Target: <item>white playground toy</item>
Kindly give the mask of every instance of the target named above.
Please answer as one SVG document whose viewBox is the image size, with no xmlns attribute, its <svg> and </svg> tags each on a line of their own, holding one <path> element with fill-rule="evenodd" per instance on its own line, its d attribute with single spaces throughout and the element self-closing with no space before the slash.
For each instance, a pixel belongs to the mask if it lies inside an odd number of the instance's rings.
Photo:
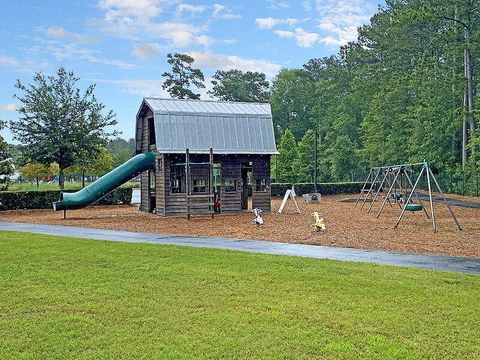
<svg viewBox="0 0 480 360">
<path fill-rule="evenodd" d="M 300 210 L 296 201 L 295 198 L 296 195 L 294 190 L 294 186 L 292 186 L 292 188 L 287 190 L 285 194 L 282 202 L 278 210 L 278 213 L 282 213 L 285 207 L 287 201 L 289 197 L 291 198 L 296 212 L 300 214 Z"/>
</svg>

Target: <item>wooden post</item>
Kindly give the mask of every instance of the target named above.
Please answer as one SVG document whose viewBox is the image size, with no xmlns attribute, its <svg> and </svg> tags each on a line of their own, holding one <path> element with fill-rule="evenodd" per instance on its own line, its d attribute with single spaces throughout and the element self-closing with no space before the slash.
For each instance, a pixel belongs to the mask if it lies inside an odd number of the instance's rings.
<svg viewBox="0 0 480 360">
<path fill-rule="evenodd" d="M 211 204 L 213 201 L 213 205 L 208 205 L 210 209 L 211 206 L 211 214 L 212 220 L 214 217 L 215 208 L 214 197 L 214 186 L 213 181 L 214 183 L 213 172 L 213 150 L 214 149 L 210 148 L 210 152 L 209 165 L 210 169 L 209 174 L 209 200 L 208 198 L 209 204 Z"/>
<path fill-rule="evenodd" d="M 63 218 L 65 221 L 66 217 L 66 209 L 64 209 L 63 212 Z"/>
<path fill-rule="evenodd" d="M 185 182 L 187 206 L 187 217 L 189 221 L 190 219 L 190 174 L 189 155 L 189 150 L 187 147 L 186 151 L 185 166 Z"/>
</svg>

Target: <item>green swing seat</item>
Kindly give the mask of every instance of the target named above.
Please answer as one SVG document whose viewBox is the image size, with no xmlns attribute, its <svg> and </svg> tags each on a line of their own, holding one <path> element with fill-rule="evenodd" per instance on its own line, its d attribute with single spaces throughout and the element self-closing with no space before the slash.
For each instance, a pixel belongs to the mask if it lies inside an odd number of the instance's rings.
<svg viewBox="0 0 480 360">
<path fill-rule="evenodd" d="M 423 205 L 419 203 L 420 204 L 410 204 L 406 205 L 405 210 L 408 211 L 413 211 L 411 212 L 419 211 L 423 210 Z"/>
</svg>

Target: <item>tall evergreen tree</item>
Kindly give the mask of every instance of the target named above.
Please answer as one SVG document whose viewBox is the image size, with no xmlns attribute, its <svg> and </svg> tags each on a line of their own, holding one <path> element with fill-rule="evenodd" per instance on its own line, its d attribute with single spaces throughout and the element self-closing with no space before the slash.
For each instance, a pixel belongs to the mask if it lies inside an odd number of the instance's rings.
<svg viewBox="0 0 480 360">
<path fill-rule="evenodd" d="M 167 61 L 172 67 L 171 72 L 164 72 L 161 76 L 165 78 L 162 88 L 168 91 L 172 98 L 183 99 L 200 99 L 200 94 L 194 93 L 191 89 L 192 85 L 199 89 L 205 87 L 204 83 L 205 79 L 201 70 L 193 68 L 194 58 L 186 54 L 177 53 L 173 54 L 169 53 L 167 56 L 168 60 Z"/>
<path fill-rule="evenodd" d="M 297 151 L 297 146 L 295 138 L 292 132 L 288 129 L 286 129 L 281 139 L 279 151 L 280 153 L 277 164 L 277 170 L 280 181 L 285 182 L 294 182 L 298 179 L 295 173 L 294 164 L 296 162 L 298 154 Z"/>
</svg>

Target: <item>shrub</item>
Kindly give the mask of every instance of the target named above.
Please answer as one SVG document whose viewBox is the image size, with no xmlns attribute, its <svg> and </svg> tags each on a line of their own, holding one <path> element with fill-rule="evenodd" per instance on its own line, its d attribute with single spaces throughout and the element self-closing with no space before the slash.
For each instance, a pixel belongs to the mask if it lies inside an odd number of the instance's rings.
<svg viewBox="0 0 480 360">
<path fill-rule="evenodd" d="M 359 193 L 363 186 L 364 182 L 346 182 L 342 183 L 317 183 L 317 190 L 320 194 L 325 195 L 344 194 Z M 290 183 L 271 183 L 271 190 L 272 196 L 282 196 L 285 194 L 286 190 L 291 188 L 292 184 Z M 301 195 L 314 192 L 314 183 L 296 183 L 292 185 L 294 185 L 296 194 Z"/>
<path fill-rule="evenodd" d="M 52 209 L 52 203 L 59 200 L 61 191 L 59 190 L 49 190 L 47 191 L 8 191 L 0 192 L 0 210 L 34 209 Z M 121 187 L 116 189 L 96 203 L 100 205 L 107 205 L 130 204 L 132 197 L 132 187 L 125 188 Z M 72 192 L 70 189 L 64 192 Z"/>
</svg>

